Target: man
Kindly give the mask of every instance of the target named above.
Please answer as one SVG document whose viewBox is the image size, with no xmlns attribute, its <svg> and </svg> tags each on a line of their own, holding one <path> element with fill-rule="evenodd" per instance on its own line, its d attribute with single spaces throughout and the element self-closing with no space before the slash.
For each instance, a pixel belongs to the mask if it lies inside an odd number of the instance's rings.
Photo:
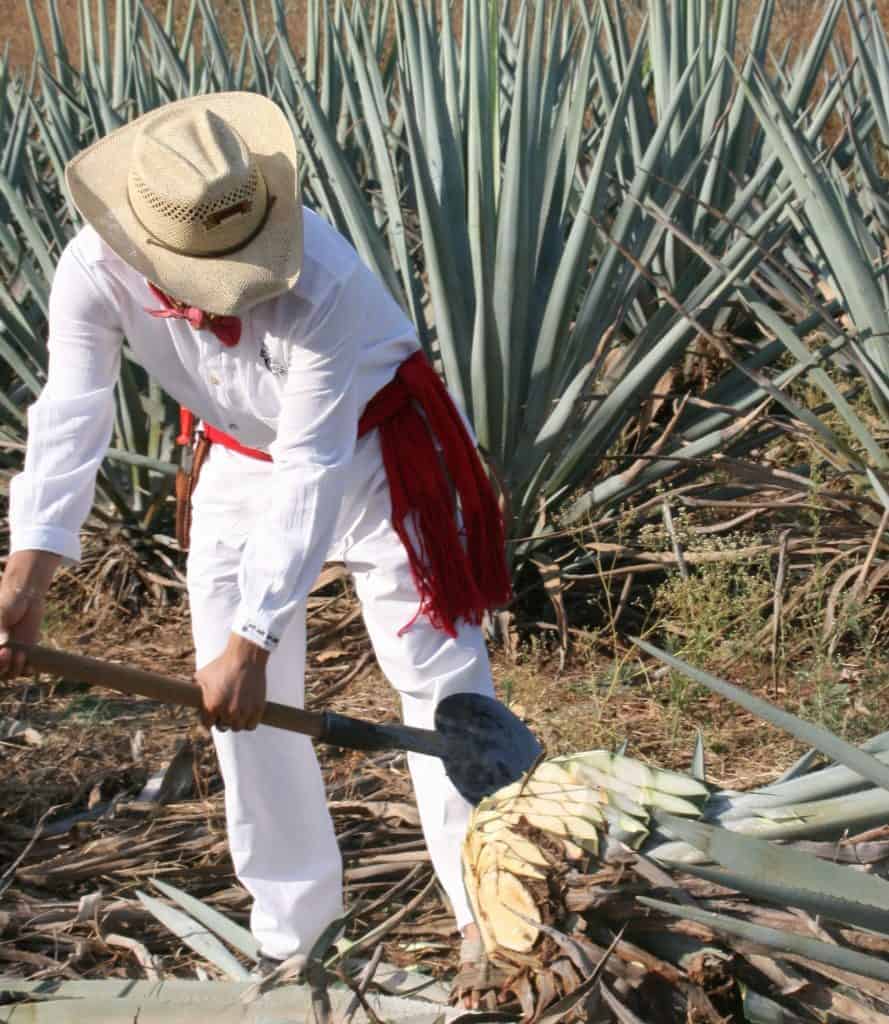
<svg viewBox="0 0 889 1024">
<path fill-rule="evenodd" d="M 171 103 L 110 134 L 76 157 L 67 168 L 68 187 L 86 225 L 64 249 L 53 284 L 49 318 L 49 372 L 45 390 L 29 411 L 29 439 L 24 472 L 13 480 L 10 495 L 12 550 L 0 588 L 0 643 L 36 641 L 47 587 L 58 564 L 79 559 L 79 529 L 92 504 L 95 478 L 112 434 L 115 388 L 124 337 L 134 357 L 203 424 L 202 451 L 210 447 L 193 492 L 187 579 L 204 722 L 211 727 L 224 780 L 229 846 L 238 876 L 254 898 L 251 926 L 265 956 L 275 961 L 306 953 L 327 925 L 341 914 L 341 863 L 317 765 L 309 740 L 258 724 L 266 698 L 299 706 L 303 699 L 306 596 L 326 559 L 342 560 L 350 568 L 379 664 L 401 696 L 404 719 L 415 726 L 431 727 L 436 703 L 451 692 L 493 693 L 480 615 L 510 594 L 499 512 L 463 422 L 420 350 L 412 324 L 343 238 L 300 204 L 294 139 L 283 112 L 265 97 L 230 92 Z M 468 959 L 479 946 L 460 875 L 460 848 L 469 810 L 434 758 L 408 756 L 431 859 L 454 910 Z M 0 674 L 21 673 L 26 659 L 6 646 L 0 649 Z M 459 530 L 451 490 L 460 494 Z"/>
</svg>

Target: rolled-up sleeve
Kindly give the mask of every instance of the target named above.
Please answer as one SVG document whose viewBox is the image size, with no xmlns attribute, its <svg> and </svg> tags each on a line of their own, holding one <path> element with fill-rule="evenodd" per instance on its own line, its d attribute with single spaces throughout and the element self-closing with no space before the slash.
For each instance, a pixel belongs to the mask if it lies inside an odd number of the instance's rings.
<svg viewBox="0 0 889 1024">
<path fill-rule="evenodd" d="M 271 652 L 297 609 L 307 596 L 322 567 L 332 541 L 356 440 L 359 413 L 354 382 L 361 330 L 366 330 L 368 310 L 361 302 L 361 288 L 350 287 L 351 278 L 333 287 L 293 342 L 277 434 L 270 449 L 274 464 L 266 508 L 251 530 L 240 562 L 239 581 L 241 600 L 233 624 L 233 631 Z"/>
<path fill-rule="evenodd" d="M 11 551 L 35 549 L 60 554 L 67 562 L 80 559 L 80 529 L 93 504 L 97 472 L 110 442 L 114 419 L 114 389 L 119 369 L 123 337 L 112 307 L 73 244 L 69 244 L 59 262 L 51 290 L 49 314 L 49 359 L 47 383 L 38 399 L 28 410 L 28 437 L 24 468 L 10 483 L 9 508 Z"/>
</svg>

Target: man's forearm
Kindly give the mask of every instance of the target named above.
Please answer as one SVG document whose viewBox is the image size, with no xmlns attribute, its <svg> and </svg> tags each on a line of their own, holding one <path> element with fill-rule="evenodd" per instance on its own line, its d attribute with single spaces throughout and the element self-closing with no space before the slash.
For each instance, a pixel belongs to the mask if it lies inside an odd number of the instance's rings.
<svg viewBox="0 0 889 1024">
<path fill-rule="evenodd" d="M 21 550 L 9 555 L 3 577 L 3 584 L 30 590 L 37 594 L 46 594 L 54 574 L 62 560 L 62 556 L 52 552 L 37 550 Z"/>
</svg>

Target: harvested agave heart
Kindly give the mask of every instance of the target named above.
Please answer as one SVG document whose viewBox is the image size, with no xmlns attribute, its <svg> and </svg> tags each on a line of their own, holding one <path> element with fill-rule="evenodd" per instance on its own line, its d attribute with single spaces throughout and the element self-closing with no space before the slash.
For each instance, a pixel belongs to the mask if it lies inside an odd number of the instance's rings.
<svg viewBox="0 0 889 1024">
<path fill-rule="evenodd" d="M 708 787 L 688 775 L 650 768 L 628 757 L 598 750 L 543 761 L 527 776 L 482 800 L 472 815 L 463 848 L 463 870 L 466 889 L 489 956 L 515 962 L 515 954 L 530 954 L 547 930 L 546 925 L 571 912 L 560 901 L 559 878 L 567 872 L 588 872 L 596 864 L 605 836 L 610 835 L 637 849 L 649 834 L 649 809 L 658 809 L 679 816 L 698 818 L 709 793 Z"/>
</svg>

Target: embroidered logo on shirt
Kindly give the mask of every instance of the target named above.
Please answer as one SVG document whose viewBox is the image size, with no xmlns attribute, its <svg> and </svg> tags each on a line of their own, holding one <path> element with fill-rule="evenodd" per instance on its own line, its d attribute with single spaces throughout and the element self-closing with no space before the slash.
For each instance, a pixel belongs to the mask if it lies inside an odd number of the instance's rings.
<svg viewBox="0 0 889 1024">
<path fill-rule="evenodd" d="M 279 377 L 286 375 L 287 369 L 286 364 L 277 360 L 273 359 L 264 341 L 260 348 L 260 357 L 268 370 L 274 375 Z"/>
</svg>

